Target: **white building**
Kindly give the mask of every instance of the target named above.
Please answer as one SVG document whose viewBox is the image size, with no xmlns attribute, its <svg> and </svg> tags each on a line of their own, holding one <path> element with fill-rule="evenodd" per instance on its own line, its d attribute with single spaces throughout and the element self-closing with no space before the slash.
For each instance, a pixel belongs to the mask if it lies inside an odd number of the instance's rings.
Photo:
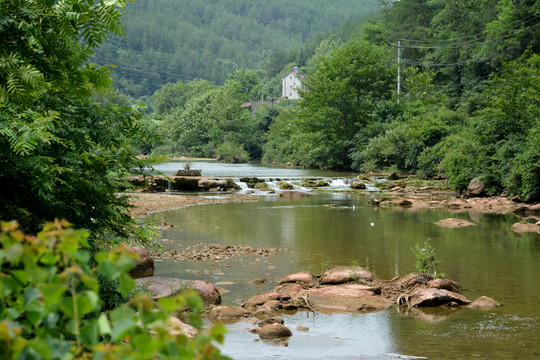
<svg viewBox="0 0 540 360">
<path fill-rule="evenodd" d="M 282 80 L 282 98 L 287 99 L 291 99 L 296 100 L 300 98 L 298 91 L 300 89 L 304 89 L 301 81 L 304 76 L 299 74 L 298 73 L 298 68 L 294 67 L 292 72 L 286 75 Z"/>
</svg>

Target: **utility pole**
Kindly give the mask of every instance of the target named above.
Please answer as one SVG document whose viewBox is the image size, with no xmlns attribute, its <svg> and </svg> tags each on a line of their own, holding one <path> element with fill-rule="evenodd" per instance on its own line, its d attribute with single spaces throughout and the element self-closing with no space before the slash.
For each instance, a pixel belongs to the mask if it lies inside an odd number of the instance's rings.
<svg viewBox="0 0 540 360">
<path fill-rule="evenodd" d="M 399 105 L 400 100 L 400 96 L 401 78 L 400 74 L 401 72 L 401 41 L 398 41 L 398 59 L 397 61 L 398 65 L 398 69 L 397 88 L 397 102 Z"/>
</svg>

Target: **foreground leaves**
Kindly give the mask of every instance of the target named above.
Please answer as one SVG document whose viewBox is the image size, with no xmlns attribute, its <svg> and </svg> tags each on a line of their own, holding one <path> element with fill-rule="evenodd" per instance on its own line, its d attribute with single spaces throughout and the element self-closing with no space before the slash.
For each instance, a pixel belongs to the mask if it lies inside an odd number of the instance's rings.
<svg viewBox="0 0 540 360">
<path fill-rule="evenodd" d="M 159 308 L 144 294 L 137 294 L 126 303 L 108 312 L 102 312 L 103 301 L 100 295 L 97 276 L 103 276 L 110 280 L 119 281 L 121 293 L 125 296 L 133 292 L 136 283 L 124 272 L 133 267 L 136 255 L 125 251 L 123 247 L 96 254 L 97 266 L 89 266 L 90 253 L 84 248 L 88 246 L 88 231 L 72 229 L 67 222 L 56 221 L 47 225 L 35 236 L 29 236 L 22 233 L 15 222 L 1 223 L 0 246 L 0 352 L 4 359 L 69 359 L 80 358 L 113 359 L 225 359 L 213 343 L 216 341 L 222 342 L 225 329 L 219 324 L 203 331 L 199 315 L 202 309 L 202 301 L 196 292 L 187 291 L 176 297 L 160 301 Z M 172 312 L 187 307 L 191 309 L 192 325 L 201 331 L 195 338 L 190 339 L 183 335 L 173 336 L 166 324 Z"/>
</svg>

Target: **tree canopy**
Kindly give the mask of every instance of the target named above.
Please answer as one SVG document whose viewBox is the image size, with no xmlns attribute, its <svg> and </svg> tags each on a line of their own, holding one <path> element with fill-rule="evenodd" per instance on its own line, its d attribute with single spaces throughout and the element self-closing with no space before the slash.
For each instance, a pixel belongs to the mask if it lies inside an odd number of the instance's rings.
<svg viewBox="0 0 540 360">
<path fill-rule="evenodd" d="M 92 101 L 92 93 L 111 91 L 108 69 L 89 62 L 97 46 L 105 41 L 108 34 L 119 35 L 123 32 L 119 17 L 127 1 L 119 0 L 102 3 L 71 1 L 66 2 L 16 0 L 0 2 L 0 168 L 0 204 L 0 219 L 17 219 L 25 231 L 36 232 L 45 222 L 60 218 L 69 219 L 74 225 L 90 230 L 95 238 L 105 234 L 125 236 L 135 229 L 126 211 L 128 204 L 125 196 L 117 196 L 117 191 L 122 184 L 121 178 L 129 172 L 136 163 L 131 147 L 141 133 L 137 120 L 142 113 L 137 107 L 120 107 L 110 103 L 101 105 Z"/>
</svg>

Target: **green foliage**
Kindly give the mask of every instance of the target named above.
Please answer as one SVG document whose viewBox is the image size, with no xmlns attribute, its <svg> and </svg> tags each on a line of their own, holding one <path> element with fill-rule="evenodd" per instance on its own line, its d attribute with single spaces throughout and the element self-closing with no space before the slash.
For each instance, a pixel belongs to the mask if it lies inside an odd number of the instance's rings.
<svg viewBox="0 0 540 360">
<path fill-rule="evenodd" d="M 84 358 L 107 359 L 169 359 L 173 358 L 192 359 L 196 358 L 213 359 L 223 359 L 213 342 L 222 342 L 225 329 L 219 324 L 202 331 L 192 340 L 183 335 L 174 336 L 166 324 L 175 310 L 189 306 L 193 312 L 193 325 L 202 330 L 197 316 L 202 309 L 202 300 L 196 293 L 186 292 L 174 298 L 161 299 L 156 307 L 146 295 L 137 295 L 128 302 L 106 312 L 101 311 L 103 304 L 103 289 L 99 287 L 98 276 L 117 282 L 119 292 L 126 297 L 135 287 L 135 283 L 126 272 L 135 265 L 134 253 L 127 252 L 121 247 L 96 254 L 94 258 L 96 267 L 90 267 L 91 254 L 88 250 L 88 231 L 71 229 L 67 222 L 57 222 L 47 224 L 36 236 L 28 236 L 21 232 L 15 222 L 1 223 L 0 246 L 0 350 L 4 359 L 63 359 Z"/>
<path fill-rule="evenodd" d="M 249 161 L 249 155 L 242 145 L 234 142 L 225 141 L 223 144 L 217 146 L 215 150 L 215 154 L 218 159 L 226 162 L 233 163 L 243 163 Z"/>
<path fill-rule="evenodd" d="M 448 138 L 446 147 L 448 150 L 441 162 L 441 166 L 449 177 L 449 183 L 460 188 L 465 188 L 470 180 L 475 177 L 480 177 L 487 185 L 489 194 L 498 194 L 504 190 L 510 195 L 521 195 L 525 200 L 534 201 L 540 198 L 538 182 L 538 150 L 540 143 L 537 135 L 540 128 L 540 57 L 535 54 L 524 54 L 520 59 L 503 65 L 499 74 L 493 75 L 478 102 L 480 109 L 464 131 Z"/>
<path fill-rule="evenodd" d="M 95 92 L 108 93 L 110 84 L 108 69 L 89 63 L 95 47 L 102 43 L 109 33 L 121 34 L 120 11 L 128 1 L 118 0 L 97 3 L 68 1 L 64 2 L 14 0 L 0 3 L 0 156 L 0 181 L 3 185 L 0 192 L 0 219 L 17 219 L 25 231 L 37 232 L 46 221 L 52 221 L 55 217 L 66 218 L 78 227 L 90 230 L 92 239 L 108 234 L 108 238 L 132 235 L 136 237 L 137 228 L 125 211 L 129 206 L 126 196 L 117 196 L 118 189 L 127 185 L 120 179 L 131 172 L 138 164 L 133 155 L 132 146 L 145 135 L 138 123 L 143 111 L 139 106 L 119 106 L 111 101 L 98 104 L 90 98 Z"/>
<path fill-rule="evenodd" d="M 430 240 L 425 241 L 423 245 L 417 243 L 414 248 L 411 249 L 415 257 L 415 268 L 418 273 L 428 273 L 436 276 L 436 265 L 440 264 L 436 258 L 436 254 L 429 241 Z"/>
<path fill-rule="evenodd" d="M 390 64 L 390 59 L 385 49 L 370 44 L 362 40 L 352 39 L 351 41 L 331 51 L 326 55 L 321 54 L 315 65 L 315 70 L 304 82 L 309 91 L 303 91 L 301 100 L 290 124 L 280 124 L 279 116 L 269 136 L 277 154 L 282 153 L 294 163 L 303 166 L 326 168 L 351 168 L 350 151 L 355 147 L 355 136 L 371 124 L 379 102 L 391 97 L 391 83 L 394 77 L 394 69 Z M 285 137 L 290 139 L 281 142 L 272 140 Z M 271 134 L 275 130 L 277 134 Z"/>
</svg>

